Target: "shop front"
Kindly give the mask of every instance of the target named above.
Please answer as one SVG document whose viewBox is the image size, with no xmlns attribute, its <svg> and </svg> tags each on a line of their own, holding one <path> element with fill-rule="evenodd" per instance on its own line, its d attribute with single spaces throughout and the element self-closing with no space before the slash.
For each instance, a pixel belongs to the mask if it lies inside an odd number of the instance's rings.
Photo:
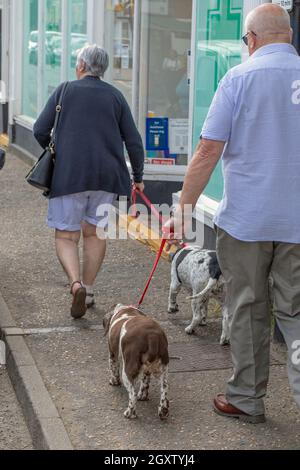
<svg viewBox="0 0 300 470">
<path fill-rule="evenodd" d="M 171 202 L 173 193 L 177 193 L 181 188 L 187 165 L 199 140 L 202 125 L 219 82 L 228 69 L 240 63 L 245 52 L 241 40 L 244 16 L 252 9 L 263 1 L 257 0 L 21 0 L 3 0 L 9 10 L 10 20 L 10 36 L 14 39 L 10 48 L 9 89 L 10 99 L 9 120 L 10 136 L 13 148 L 18 152 L 28 156 L 39 156 L 40 150 L 32 136 L 32 125 L 50 95 L 60 82 L 75 79 L 76 51 L 87 43 L 100 43 L 108 50 L 110 57 L 110 67 L 105 79 L 121 90 L 129 103 L 144 141 L 146 152 L 145 178 L 149 194 L 154 202 Z M 223 186 L 221 170 L 218 166 L 202 200 L 209 220 L 222 196 Z"/>
</svg>

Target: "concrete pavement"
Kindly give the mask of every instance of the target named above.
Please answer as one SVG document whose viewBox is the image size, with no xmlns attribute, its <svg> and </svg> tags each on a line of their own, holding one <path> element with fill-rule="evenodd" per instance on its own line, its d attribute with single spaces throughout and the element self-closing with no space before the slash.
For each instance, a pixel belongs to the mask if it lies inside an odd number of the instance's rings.
<svg viewBox="0 0 300 470">
<path fill-rule="evenodd" d="M 214 414 L 211 405 L 212 396 L 224 389 L 225 382 L 231 373 L 229 351 L 217 345 L 221 329 L 219 311 L 212 305 L 207 327 L 199 329 L 196 335 L 189 337 L 184 333 L 184 327 L 191 315 L 189 302 L 185 298 L 185 292 L 180 295 L 180 313 L 170 321 L 167 312 L 167 303 L 170 265 L 164 261 L 160 264 L 143 308 L 160 320 L 168 335 L 172 359 L 170 381 L 171 416 L 167 423 L 161 423 L 157 417 L 158 387 L 152 386 L 150 402 L 138 404 L 139 420 L 127 421 L 123 417 L 128 397 L 123 389 L 113 389 L 108 385 L 107 348 L 101 324 L 104 313 L 117 302 L 130 303 L 136 302 L 155 258 L 146 247 L 134 241 L 110 241 L 105 264 L 96 286 L 97 307 L 81 320 L 74 323 L 69 314 L 70 297 L 64 275 L 55 255 L 53 233 L 45 226 L 46 202 L 37 190 L 31 189 L 23 180 L 28 167 L 15 157 L 9 156 L 7 165 L 0 175 L 1 220 L 0 233 L 0 290 L 12 316 L 19 327 L 49 394 L 74 448 L 81 449 L 295 449 L 300 447 L 300 415 L 291 396 L 281 353 L 274 351 L 272 355 L 271 380 L 266 402 L 268 422 L 255 427 L 224 419 Z"/>
<path fill-rule="evenodd" d="M 17 400 L 7 372 L 5 368 L 0 366 L 0 451 L 9 449 L 12 450 L 32 450 L 33 448 L 31 438 L 24 419 L 21 408 Z"/>
</svg>

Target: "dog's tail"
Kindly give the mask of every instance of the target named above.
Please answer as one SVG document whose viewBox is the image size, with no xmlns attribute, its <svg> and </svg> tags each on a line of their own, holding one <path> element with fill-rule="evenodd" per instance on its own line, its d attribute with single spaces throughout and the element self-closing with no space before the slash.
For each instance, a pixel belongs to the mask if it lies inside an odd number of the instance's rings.
<svg viewBox="0 0 300 470">
<path fill-rule="evenodd" d="M 157 359 L 159 355 L 159 337 L 155 334 L 150 334 L 148 337 L 148 346 L 147 351 L 144 355 L 143 360 L 144 363 L 151 363 Z"/>
<path fill-rule="evenodd" d="M 187 300 L 195 300 L 199 298 L 204 296 L 206 294 L 216 285 L 217 281 L 217 279 L 210 278 L 208 283 L 204 290 L 197 294 L 192 296 L 187 297 Z"/>
<path fill-rule="evenodd" d="M 165 367 L 169 362 L 167 339 L 163 336 L 156 334 L 150 334 L 148 338 L 148 346 L 147 350 L 143 355 L 142 359 L 142 363 L 147 366 L 148 371 L 155 376 L 160 376 L 162 371 L 162 367 Z"/>
</svg>

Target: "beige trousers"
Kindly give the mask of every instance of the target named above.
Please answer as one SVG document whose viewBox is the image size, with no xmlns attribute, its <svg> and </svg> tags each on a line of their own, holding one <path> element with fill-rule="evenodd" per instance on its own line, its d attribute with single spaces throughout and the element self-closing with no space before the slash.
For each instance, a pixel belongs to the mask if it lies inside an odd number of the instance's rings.
<svg viewBox="0 0 300 470">
<path fill-rule="evenodd" d="M 288 348 L 288 370 L 289 380 L 297 403 L 300 408 L 300 244 L 293 244 L 274 242 L 243 242 L 232 237 L 218 227 L 217 232 L 217 250 L 220 266 L 227 285 L 229 313 L 232 317 L 231 330 L 231 349 L 234 368 L 234 373 L 228 384 L 226 396 L 230 403 L 250 415 L 259 415 L 264 414 L 264 405 L 263 398 L 266 393 L 269 371 L 271 316 L 268 282 L 270 274 L 273 280 L 274 313 Z"/>
</svg>

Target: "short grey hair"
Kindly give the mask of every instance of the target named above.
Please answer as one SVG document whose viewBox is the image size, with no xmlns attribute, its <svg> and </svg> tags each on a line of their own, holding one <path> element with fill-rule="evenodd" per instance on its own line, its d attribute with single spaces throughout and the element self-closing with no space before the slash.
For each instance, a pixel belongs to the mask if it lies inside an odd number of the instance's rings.
<svg viewBox="0 0 300 470">
<path fill-rule="evenodd" d="M 83 63 L 85 67 L 85 70 L 93 75 L 100 77 L 103 77 L 109 66 L 109 56 L 107 52 L 102 48 L 95 44 L 93 45 L 88 45 L 79 50 L 77 57 L 77 66 Z"/>
</svg>

